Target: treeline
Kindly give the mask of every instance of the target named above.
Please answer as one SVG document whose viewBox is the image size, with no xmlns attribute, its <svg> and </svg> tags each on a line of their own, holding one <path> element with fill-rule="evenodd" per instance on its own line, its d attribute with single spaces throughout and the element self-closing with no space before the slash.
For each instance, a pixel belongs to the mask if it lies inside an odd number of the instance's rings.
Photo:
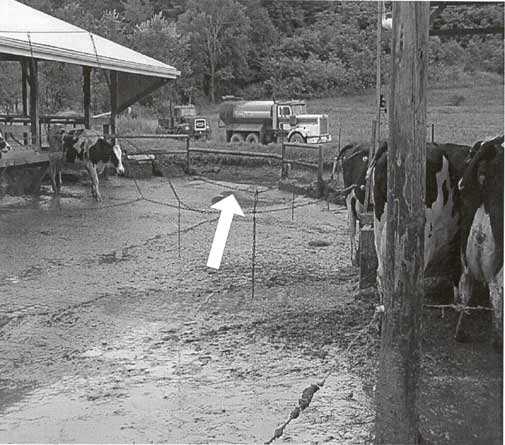
<svg viewBox="0 0 505 445">
<path fill-rule="evenodd" d="M 282 97 L 311 97 L 330 96 L 359 92 L 375 85 L 377 2 L 282 1 L 266 0 L 97 0 L 23 0 L 24 3 L 134 49 L 174 66 L 181 72 L 180 78 L 144 102 L 159 110 L 165 107 L 169 99 L 176 102 L 216 102 L 222 95 L 231 94 L 251 98 Z M 443 80 L 456 72 L 473 71 L 503 72 L 503 35 L 481 35 L 455 38 L 430 38 L 429 71 L 431 80 Z M 54 63 L 43 63 L 41 68 L 42 104 L 44 110 L 54 112 L 80 105 L 80 70 L 72 66 Z M 433 23 L 437 28 L 503 26 L 503 3 L 481 5 L 460 5 L 447 7 Z M 15 67 L 0 63 L 0 98 L 4 107 L 14 107 L 18 100 Z M 95 73 L 93 80 L 94 96 L 93 108 L 95 112 L 109 110 L 108 97 L 103 77 Z M 384 31 L 382 43 L 384 76 L 386 83 L 390 67 L 390 31 Z"/>
</svg>

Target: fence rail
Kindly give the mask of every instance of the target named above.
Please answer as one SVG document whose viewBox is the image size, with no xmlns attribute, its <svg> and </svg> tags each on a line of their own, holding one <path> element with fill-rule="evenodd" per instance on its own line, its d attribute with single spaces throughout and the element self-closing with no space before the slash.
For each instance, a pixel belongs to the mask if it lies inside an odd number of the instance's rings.
<svg viewBox="0 0 505 445">
<path fill-rule="evenodd" d="M 127 139 L 173 139 L 184 140 L 189 141 L 189 135 L 171 134 L 109 134 L 105 133 L 108 137 L 112 138 Z"/>
<path fill-rule="evenodd" d="M 246 157 L 269 159 L 277 160 L 281 162 L 281 180 L 288 177 L 287 165 L 296 165 L 312 169 L 317 170 L 317 179 L 320 184 L 323 180 L 323 159 L 322 144 L 290 143 L 282 143 L 281 148 L 281 154 L 275 153 L 244 151 L 195 147 L 190 147 L 190 137 L 186 135 L 160 134 L 108 134 L 104 132 L 108 137 L 128 140 L 133 139 L 184 140 L 186 145 L 185 150 L 143 150 L 138 152 L 138 154 L 186 154 L 186 169 L 189 173 L 191 166 L 191 153 L 199 153 L 211 155 L 216 155 Z M 286 149 L 318 150 L 318 156 L 317 163 L 313 162 L 309 162 L 293 159 L 287 159 L 286 154 Z"/>
</svg>

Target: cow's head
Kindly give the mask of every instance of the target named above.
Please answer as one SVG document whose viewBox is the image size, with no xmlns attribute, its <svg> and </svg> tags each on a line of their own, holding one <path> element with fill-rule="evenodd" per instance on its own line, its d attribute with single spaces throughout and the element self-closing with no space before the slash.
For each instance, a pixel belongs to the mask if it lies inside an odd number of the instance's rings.
<svg viewBox="0 0 505 445">
<path fill-rule="evenodd" d="M 469 152 L 466 169 L 462 177 L 458 183 L 458 189 L 462 191 L 466 190 L 470 192 L 474 192 L 481 191 L 486 181 L 497 181 L 499 178 L 492 178 L 495 170 L 495 164 L 501 161 L 503 165 L 504 135 L 481 141 L 476 143 Z"/>
<path fill-rule="evenodd" d="M 1 158 L 1 153 L 5 153 L 9 151 L 11 148 L 11 147 L 7 142 L 3 136 L 3 135 L 0 131 L 0 156 Z"/>
<path fill-rule="evenodd" d="M 112 152 L 111 161 L 115 167 L 118 174 L 122 174 L 121 175 L 125 173 L 125 169 L 122 162 L 122 150 L 119 144 L 115 143 L 112 147 Z"/>
<path fill-rule="evenodd" d="M 388 148 L 387 141 L 383 141 L 380 145 L 378 149 L 368 166 L 367 172 L 365 177 L 367 181 L 369 180 L 376 165 L 379 159 L 386 153 Z"/>
</svg>

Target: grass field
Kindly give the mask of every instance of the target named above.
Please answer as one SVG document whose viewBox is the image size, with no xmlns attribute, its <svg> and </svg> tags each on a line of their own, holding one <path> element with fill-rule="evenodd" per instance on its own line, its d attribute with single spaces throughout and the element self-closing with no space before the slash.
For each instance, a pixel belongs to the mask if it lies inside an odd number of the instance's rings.
<svg viewBox="0 0 505 445">
<path fill-rule="evenodd" d="M 477 73 L 470 78 L 447 85 L 436 85 L 428 91 L 428 106 L 427 125 L 435 124 L 435 142 L 446 142 L 470 144 L 489 135 L 503 134 L 504 105 L 503 100 L 504 89 L 502 77 L 485 73 Z M 329 115 L 330 126 L 333 142 L 325 145 L 325 158 L 331 159 L 338 147 L 338 136 L 340 130 L 341 138 L 340 145 L 343 146 L 350 142 L 371 140 L 371 122 L 375 117 L 375 91 L 359 95 L 307 100 L 308 113 L 324 113 Z M 211 121 L 212 137 L 208 142 L 193 142 L 193 145 L 220 148 L 225 146 L 224 130 L 218 127 L 218 105 L 204 107 L 199 111 Z M 145 119 L 139 120 L 120 119 L 119 126 L 121 132 L 152 132 L 156 127 L 156 119 Z M 280 147 L 276 144 L 271 144 L 267 147 L 260 145 L 229 146 L 229 148 L 244 149 L 255 151 L 271 151 L 280 152 Z M 167 141 L 135 141 L 134 143 L 144 149 L 156 149 L 166 145 Z M 381 136 L 386 137 L 388 133 L 388 118 L 384 113 L 381 120 Z M 427 128 L 427 134 L 429 141 L 431 137 L 431 128 Z M 182 144 L 178 144 L 182 149 Z"/>
</svg>

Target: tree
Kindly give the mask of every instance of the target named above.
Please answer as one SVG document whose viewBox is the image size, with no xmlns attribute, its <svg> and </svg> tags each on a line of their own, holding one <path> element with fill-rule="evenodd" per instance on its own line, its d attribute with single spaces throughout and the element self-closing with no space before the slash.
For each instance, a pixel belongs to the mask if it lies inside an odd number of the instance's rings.
<svg viewBox="0 0 505 445">
<path fill-rule="evenodd" d="M 154 9 L 151 3 L 147 0 L 123 0 L 121 4 L 123 8 L 123 14 L 126 21 L 131 24 L 138 24 L 143 22 L 151 18 L 154 13 Z"/>
<path fill-rule="evenodd" d="M 180 78 L 176 82 L 170 82 L 157 96 L 157 100 L 155 104 L 159 110 L 164 104 L 168 97 L 177 101 L 181 100 L 190 100 L 194 89 L 194 83 L 192 74 L 191 57 L 188 37 L 184 36 L 178 31 L 176 23 L 168 20 L 164 18 L 160 11 L 151 18 L 137 26 L 134 31 L 131 40 L 132 48 L 151 57 L 173 66 L 181 72 Z"/>
<path fill-rule="evenodd" d="M 203 2 L 195 0 L 189 0 L 186 12 L 179 17 L 178 23 L 182 31 L 188 35 L 193 57 L 193 69 L 200 78 L 211 99 L 215 104 L 216 92 L 225 81 L 240 80 L 247 71 L 247 57 L 249 46 L 250 21 L 245 12 L 245 8 L 235 0 L 210 0 Z"/>
</svg>

